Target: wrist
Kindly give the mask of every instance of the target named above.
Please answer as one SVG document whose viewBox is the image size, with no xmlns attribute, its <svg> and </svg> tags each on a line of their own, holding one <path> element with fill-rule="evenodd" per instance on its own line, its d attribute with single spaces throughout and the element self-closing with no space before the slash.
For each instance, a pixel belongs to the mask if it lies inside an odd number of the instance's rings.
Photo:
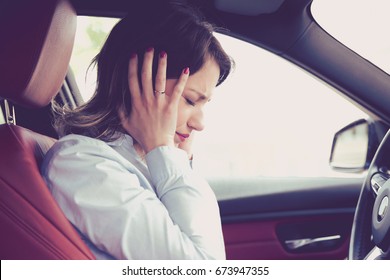
<svg viewBox="0 0 390 280">
<path fill-rule="evenodd" d="M 173 141 L 162 141 L 160 142 L 150 143 L 144 146 L 143 148 L 146 154 L 158 147 L 167 146 L 174 147 L 174 145 Z"/>
</svg>

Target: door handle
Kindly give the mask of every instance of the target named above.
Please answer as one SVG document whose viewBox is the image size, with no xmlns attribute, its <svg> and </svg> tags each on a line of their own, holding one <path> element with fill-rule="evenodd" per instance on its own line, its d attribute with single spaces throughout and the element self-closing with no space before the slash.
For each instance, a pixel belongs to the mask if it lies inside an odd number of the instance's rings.
<svg viewBox="0 0 390 280">
<path fill-rule="evenodd" d="M 341 238 L 341 236 L 339 235 L 331 235 L 333 236 L 329 236 L 314 238 L 307 238 L 301 239 L 287 240 L 285 241 L 285 245 L 291 250 L 296 250 L 301 248 L 307 245 L 312 244 L 318 243 L 326 241 L 337 240 Z"/>
</svg>

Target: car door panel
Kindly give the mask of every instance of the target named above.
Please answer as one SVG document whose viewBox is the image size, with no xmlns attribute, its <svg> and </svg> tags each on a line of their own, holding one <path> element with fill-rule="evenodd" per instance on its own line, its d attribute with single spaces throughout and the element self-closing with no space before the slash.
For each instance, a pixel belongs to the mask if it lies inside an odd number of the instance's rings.
<svg viewBox="0 0 390 280">
<path fill-rule="evenodd" d="M 210 184 L 216 192 L 219 202 L 227 255 L 227 259 L 342 259 L 347 256 L 350 234 L 354 213 L 363 178 L 327 178 L 323 179 L 289 178 L 276 179 L 272 178 L 256 178 L 247 180 L 238 179 L 227 181 L 210 180 Z M 237 198 L 232 198 L 232 193 L 236 193 Z M 228 191 L 228 198 L 225 194 L 224 188 Z"/>
</svg>

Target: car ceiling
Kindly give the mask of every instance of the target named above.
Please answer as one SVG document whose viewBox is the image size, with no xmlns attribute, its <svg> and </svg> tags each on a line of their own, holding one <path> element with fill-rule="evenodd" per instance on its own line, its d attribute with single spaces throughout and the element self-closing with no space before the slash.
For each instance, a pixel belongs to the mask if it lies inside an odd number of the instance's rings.
<svg viewBox="0 0 390 280">
<path fill-rule="evenodd" d="M 242 0 L 238 1 L 232 0 L 186 0 L 201 9 L 209 20 L 213 22 L 217 25 L 225 28 L 243 38 L 257 44 L 261 43 L 263 47 L 277 53 L 281 53 L 290 47 L 312 21 L 300 15 L 303 13 L 313 0 Z M 139 0 L 71 0 L 75 7 L 79 15 L 90 15 L 116 17 L 121 17 L 126 15 L 127 11 L 133 8 Z M 252 9 L 243 9 L 248 5 Z"/>
<path fill-rule="evenodd" d="M 247 41 L 270 51 L 300 66 L 336 88 L 348 99 L 375 118 L 378 117 L 390 126 L 390 76 L 337 41 L 320 27 L 314 20 L 310 11 L 310 6 L 313 0 L 213 0 L 186 0 L 200 8 L 209 20 L 219 26 L 226 28 L 228 34 Z M 115 17 L 123 17 L 139 0 L 71 0 L 79 15 L 89 15 Z M 249 5 L 250 9 L 242 8 Z"/>
</svg>

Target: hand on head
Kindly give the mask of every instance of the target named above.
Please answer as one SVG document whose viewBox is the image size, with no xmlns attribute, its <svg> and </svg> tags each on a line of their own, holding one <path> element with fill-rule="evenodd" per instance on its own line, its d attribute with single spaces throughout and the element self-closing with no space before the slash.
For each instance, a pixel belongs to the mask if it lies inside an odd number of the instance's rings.
<svg viewBox="0 0 390 280">
<path fill-rule="evenodd" d="M 138 58 L 136 54 L 132 55 L 129 62 L 128 75 L 129 89 L 131 96 L 131 112 L 127 116 L 122 109 L 119 113 L 123 128 L 129 133 L 142 148 L 147 153 L 157 147 L 162 146 L 174 146 L 174 138 L 176 129 L 179 100 L 183 91 L 189 75 L 189 68 L 184 68 L 172 92 L 165 94 L 166 82 L 167 55 L 164 51 L 159 54 L 157 72 L 154 87 L 153 84 L 152 71 L 154 52 L 154 48 L 149 48 L 144 55 L 143 63 L 140 78 L 138 72 Z"/>
</svg>

